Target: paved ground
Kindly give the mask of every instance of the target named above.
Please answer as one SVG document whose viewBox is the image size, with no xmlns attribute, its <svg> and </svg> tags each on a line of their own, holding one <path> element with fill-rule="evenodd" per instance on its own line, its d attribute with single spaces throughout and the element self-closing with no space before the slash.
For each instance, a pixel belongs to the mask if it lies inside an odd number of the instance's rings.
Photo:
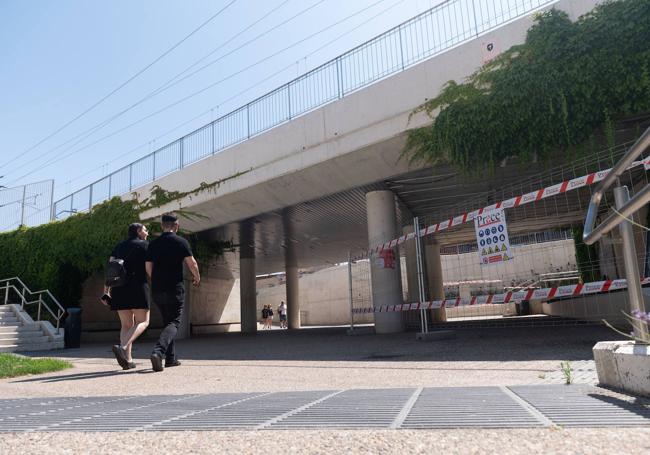
<svg viewBox="0 0 650 455">
<path fill-rule="evenodd" d="M 346 336 L 343 330 L 268 331 L 254 336 L 231 334 L 179 342 L 178 350 L 184 365 L 153 374 L 147 359 L 151 344 L 140 343 L 135 356 L 143 359 L 135 371 L 123 372 L 117 368 L 108 345 L 91 345 L 59 353 L 74 362 L 76 369 L 41 376 L 0 380 L 0 400 L 20 400 L 32 397 L 61 397 L 81 404 L 92 397 L 134 397 L 129 404 L 155 405 L 156 400 L 185 402 L 195 412 L 216 406 L 204 406 L 229 394 L 268 394 L 267 407 L 251 406 L 248 414 L 226 401 L 224 409 L 231 408 L 230 418 L 253 418 L 264 428 L 279 428 L 296 417 L 282 415 L 322 409 L 309 404 L 323 398 L 319 393 L 361 394 L 388 393 L 393 407 L 386 415 L 383 398 L 361 400 L 384 408 L 383 428 L 394 426 L 396 412 L 405 419 L 400 426 L 408 428 L 406 416 L 428 419 L 441 404 L 432 398 L 441 387 L 454 387 L 446 392 L 464 397 L 460 387 L 478 387 L 487 398 L 501 400 L 525 393 L 516 386 L 550 384 L 553 388 L 564 381 L 559 364 L 568 360 L 573 364 L 576 383 L 593 384 L 594 376 L 591 349 L 597 340 L 616 339 L 607 329 L 592 326 L 459 330 L 456 339 L 417 343 L 413 333 L 385 336 L 366 335 Z M 329 429 L 317 424 L 318 430 L 298 429 L 271 429 L 258 433 L 234 431 L 232 424 L 227 431 L 213 431 L 215 419 L 189 419 L 204 423 L 206 432 L 166 432 L 162 439 L 151 432 L 103 433 L 68 432 L 6 433 L 0 435 L 0 453 L 27 453 L 84 452 L 90 443 L 95 453 L 139 451 L 143 453 L 178 450 L 196 453 L 219 450 L 223 452 L 256 453 L 279 449 L 292 453 L 314 452 L 387 453 L 403 452 L 502 453 L 650 453 L 650 428 L 566 428 L 561 412 L 552 415 L 552 407 L 532 391 L 529 400 L 504 407 L 516 414 L 523 408 L 536 427 L 540 425 L 538 411 L 550 421 L 549 427 L 524 429 L 402 430 L 380 429 L 345 431 Z M 596 388 L 583 396 L 600 395 L 598 413 L 614 409 L 636 419 L 647 419 L 633 399 Z M 97 421 L 120 426 L 131 419 L 122 415 L 147 416 L 149 425 L 175 417 L 148 412 L 146 407 L 138 411 L 119 412 L 122 405 L 113 405 L 114 418 L 96 417 Z M 330 418 L 336 418 L 338 412 L 354 416 L 360 412 L 345 413 L 345 399 L 340 407 L 330 406 Z M 52 430 L 43 418 L 37 418 L 44 430 Z M 413 393 L 422 387 L 421 396 L 412 401 Z M 392 389 L 355 392 L 348 389 Z M 410 401 L 413 406 L 407 414 L 402 412 Z M 334 395 L 321 405 L 336 403 Z M 632 402 L 636 410 L 625 409 Z M 103 414 L 100 408 L 90 416 Z M 575 410 L 586 404 L 578 401 Z M 80 419 L 72 413 L 70 420 Z"/>
</svg>

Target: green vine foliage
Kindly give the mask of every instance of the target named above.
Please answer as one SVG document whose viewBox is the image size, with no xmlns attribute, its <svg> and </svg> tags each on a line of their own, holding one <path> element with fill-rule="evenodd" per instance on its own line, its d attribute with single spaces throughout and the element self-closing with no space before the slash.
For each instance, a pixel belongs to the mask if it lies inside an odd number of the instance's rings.
<svg viewBox="0 0 650 455">
<path fill-rule="evenodd" d="M 487 162 L 492 167 L 506 158 L 517 157 L 523 162 L 548 158 L 550 150 L 563 150 L 568 155 L 582 146 L 597 130 L 611 128 L 612 120 L 650 111 L 650 0 L 621 0 L 602 4 L 573 23 L 564 11 L 554 10 L 538 14 L 534 25 L 529 30 L 524 44 L 513 47 L 485 65 L 464 83 L 448 82 L 438 97 L 427 102 L 416 111 L 426 111 L 433 119 L 432 125 L 410 131 L 403 155 L 412 161 L 433 164 L 449 162 L 465 170 L 484 169 Z"/>
<path fill-rule="evenodd" d="M 0 263 L 0 276 L 5 277 L 19 276 L 31 289 L 49 289 L 64 306 L 76 306 L 81 296 L 83 281 L 93 273 L 103 269 L 114 245 L 125 238 L 129 223 L 138 221 L 138 211 L 134 202 L 123 202 L 118 197 L 94 207 L 93 212 L 73 215 L 64 220 L 30 228 L 21 228 L 14 231 L 0 234 L 0 249 L 3 253 L 3 259 Z"/>
<path fill-rule="evenodd" d="M 82 294 L 82 283 L 92 274 L 103 270 L 114 245 L 125 239 L 129 223 L 140 222 L 139 215 L 142 210 L 137 201 L 123 201 L 117 197 L 94 207 L 91 212 L 76 214 L 63 220 L 31 228 L 22 227 L 14 231 L 0 234 L 0 249 L 3 253 L 3 259 L 0 263 L 0 276 L 6 278 L 17 276 L 33 289 L 49 289 L 58 300 L 66 307 L 78 305 Z M 223 254 L 224 250 L 231 247 L 231 242 L 208 242 L 195 233 L 181 233 L 191 244 L 195 257 L 202 267 L 207 266 L 211 260 Z M 161 231 L 159 222 L 155 221 L 144 222 L 154 236 Z"/>
</svg>

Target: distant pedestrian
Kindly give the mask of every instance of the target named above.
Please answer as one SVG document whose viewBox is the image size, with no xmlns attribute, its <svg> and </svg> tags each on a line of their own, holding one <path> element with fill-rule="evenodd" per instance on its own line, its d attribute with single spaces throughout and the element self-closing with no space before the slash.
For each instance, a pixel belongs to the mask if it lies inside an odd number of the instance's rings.
<svg viewBox="0 0 650 455">
<path fill-rule="evenodd" d="M 150 243 L 145 264 L 147 273 L 151 279 L 153 300 L 159 309 L 163 320 L 163 329 L 150 357 L 153 371 L 163 371 L 164 367 L 172 367 L 181 365 L 176 356 L 174 340 L 180 325 L 185 299 L 185 291 L 183 279 L 183 263 L 187 266 L 193 277 L 193 285 L 198 286 L 200 282 L 200 275 L 197 262 L 193 256 L 190 246 L 187 240 L 177 235 L 179 227 L 178 218 L 173 214 L 164 214 L 162 218 L 162 234 Z M 163 358 L 165 363 L 163 368 Z"/>
<path fill-rule="evenodd" d="M 120 335 L 120 344 L 113 345 L 112 350 L 119 365 L 125 370 L 136 368 L 132 358 L 132 344 L 144 331 L 149 325 L 150 292 L 145 270 L 145 261 L 148 245 L 147 238 L 149 234 L 145 225 L 138 223 L 132 223 L 128 229 L 128 239 L 115 246 L 109 259 L 109 267 L 121 269 L 116 275 L 122 275 L 118 278 L 113 277 L 113 282 L 119 286 L 105 286 L 101 301 L 118 314 L 121 326 Z"/>
<path fill-rule="evenodd" d="M 280 328 L 282 329 L 286 329 L 287 327 L 287 307 L 284 301 L 281 301 L 281 303 L 278 307 L 278 311 L 280 323 Z"/>
<path fill-rule="evenodd" d="M 268 324 L 268 307 L 267 305 L 263 305 L 263 307 L 261 311 L 262 323 L 262 328 L 265 329 L 267 328 Z"/>
<path fill-rule="evenodd" d="M 272 329 L 273 317 L 274 313 L 272 308 L 270 304 L 268 306 L 268 329 Z"/>
</svg>

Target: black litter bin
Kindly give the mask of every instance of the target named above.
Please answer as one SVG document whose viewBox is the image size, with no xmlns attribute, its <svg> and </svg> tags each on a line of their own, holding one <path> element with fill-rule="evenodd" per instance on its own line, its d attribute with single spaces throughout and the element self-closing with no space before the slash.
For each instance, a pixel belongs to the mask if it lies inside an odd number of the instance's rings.
<svg viewBox="0 0 650 455">
<path fill-rule="evenodd" d="M 530 302 L 528 301 L 523 301 L 522 300 L 520 309 L 521 307 L 520 315 L 530 315 Z"/>
<path fill-rule="evenodd" d="M 75 307 L 67 309 L 68 315 L 66 318 L 64 326 L 65 331 L 64 334 L 64 340 L 65 348 L 80 348 L 81 330 L 81 308 Z"/>
</svg>

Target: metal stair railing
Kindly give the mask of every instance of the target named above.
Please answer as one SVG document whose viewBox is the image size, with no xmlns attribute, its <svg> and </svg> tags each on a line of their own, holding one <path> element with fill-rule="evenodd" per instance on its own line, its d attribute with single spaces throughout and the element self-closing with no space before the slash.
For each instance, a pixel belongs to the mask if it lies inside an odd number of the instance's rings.
<svg viewBox="0 0 650 455">
<path fill-rule="evenodd" d="M 650 147 L 650 128 L 648 128 L 611 170 L 594 191 L 591 198 L 585 222 L 583 234 L 583 242 L 589 246 L 599 240 L 602 236 L 618 226 L 622 239 L 625 270 L 631 309 L 644 312 L 644 302 L 641 289 L 640 278 L 633 232 L 629 217 L 650 202 L 650 183 L 630 198 L 628 188 L 620 185 L 619 178 L 637 157 Z M 616 182 L 619 184 L 614 190 L 615 203 L 616 207 L 610 215 L 596 227 L 595 225 L 601 200 L 606 190 Z M 640 321 L 632 321 L 635 334 L 638 338 L 646 342 L 650 341 L 647 325 Z"/>
<path fill-rule="evenodd" d="M 36 321 L 42 321 L 47 319 L 42 318 L 43 314 L 48 314 L 52 316 L 58 334 L 64 316 L 66 311 L 54 296 L 47 290 L 32 291 L 17 277 L 14 277 L 0 280 L 0 290 L 4 290 L 4 298 L 0 304 L 8 304 L 11 290 L 20 300 L 22 309 L 36 305 Z M 32 300 L 35 296 L 36 300 Z"/>
</svg>

